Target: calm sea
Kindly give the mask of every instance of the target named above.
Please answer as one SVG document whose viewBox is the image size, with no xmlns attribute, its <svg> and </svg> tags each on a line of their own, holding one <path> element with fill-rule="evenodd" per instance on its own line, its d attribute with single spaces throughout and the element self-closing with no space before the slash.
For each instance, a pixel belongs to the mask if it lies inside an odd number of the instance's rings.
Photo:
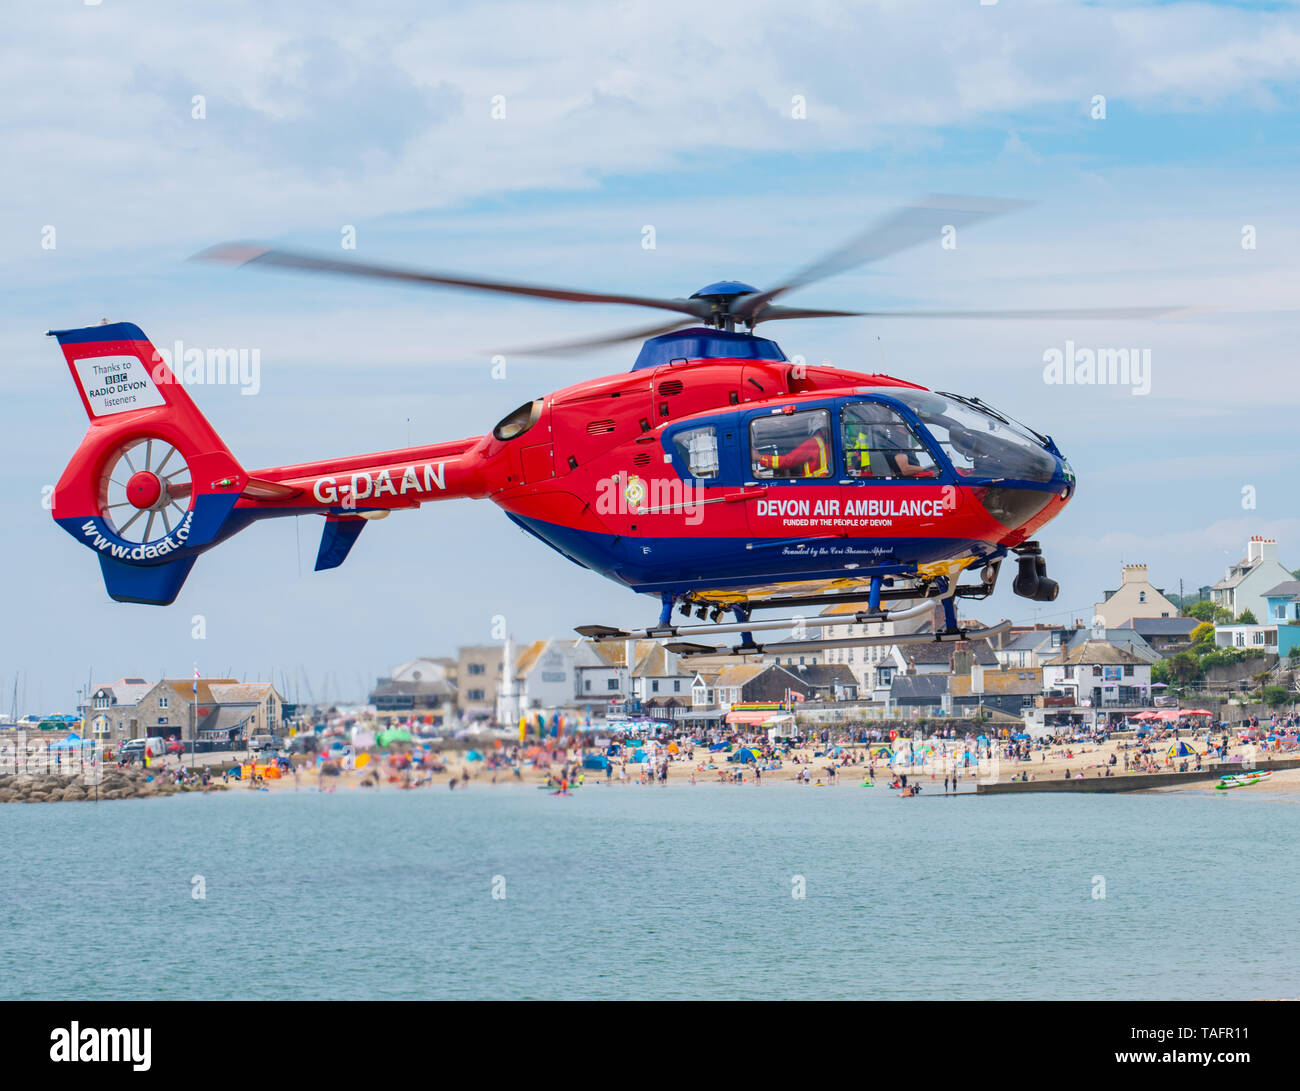
<svg viewBox="0 0 1300 1091">
<path fill-rule="evenodd" d="M 1300 995 L 1294 909 L 1300 898 L 1300 803 L 1249 792 L 1117 796 L 1057 795 L 899 799 L 885 788 L 677 785 L 665 788 L 588 786 L 566 799 L 526 787 L 455 790 L 237 793 L 114 803 L 0 806 L 0 998 L 1032 998 L 1252 998 Z"/>
</svg>

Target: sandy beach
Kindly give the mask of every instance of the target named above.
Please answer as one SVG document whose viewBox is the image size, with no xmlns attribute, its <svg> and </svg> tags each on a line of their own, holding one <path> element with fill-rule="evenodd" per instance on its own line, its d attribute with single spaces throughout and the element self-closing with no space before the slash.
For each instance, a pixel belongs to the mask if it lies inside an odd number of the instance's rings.
<svg viewBox="0 0 1300 1091">
<path fill-rule="evenodd" d="M 408 773 L 389 764 L 393 754 L 373 753 L 364 769 L 341 768 L 336 775 L 321 775 L 315 758 L 295 758 L 295 772 L 254 785 L 232 779 L 231 788 L 247 790 L 264 787 L 273 791 L 313 790 L 317 791 L 447 789 L 454 780 L 457 789 L 543 786 L 563 771 L 563 760 L 540 769 L 526 762 L 516 775 L 513 766 L 491 767 L 485 760 L 470 761 L 455 751 L 438 755 L 446 769 L 437 773 L 415 768 Z M 824 743 L 787 750 L 778 768 L 755 770 L 755 765 L 727 762 L 727 754 L 700 748 L 671 756 L 668 766 L 668 783 L 720 784 L 729 787 L 802 782 L 806 771 L 808 786 L 858 786 L 868 779 L 878 786 L 887 786 L 895 777 L 886 761 L 876 760 L 873 773 L 866 746 L 846 745 L 834 760 L 824 754 Z M 998 760 L 996 773 L 999 783 L 1026 776 L 1033 781 L 1058 780 L 1104 776 L 1108 767 L 1113 777 L 1125 774 L 1125 754 L 1133 764 L 1138 752 L 1134 741 L 1113 739 L 1100 744 L 1072 744 L 1034 752 L 1031 761 Z M 1168 739 L 1152 745 L 1158 772 L 1148 774 L 1151 789 L 1166 792 L 1203 791 L 1224 773 L 1245 768 L 1242 762 L 1202 764 L 1206 780 L 1161 785 L 1162 772 L 1179 771 L 1182 758 L 1167 764 Z M 617 788 L 653 785 L 648 765 L 628 762 L 624 767 L 616 758 L 610 771 L 580 770 L 582 786 L 601 785 Z M 1267 781 L 1249 789 L 1257 794 L 1300 794 L 1300 769 L 1275 771 Z M 943 791 L 944 770 L 941 764 L 932 771 L 903 769 L 911 782 L 920 782 L 925 790 Z M 978 773 L 974 768 L 960 771 L 962 787 L 973 785 Z M 1254 755 L 1259 761 L 1290 754 L 1264 750 L 1261 746 Z M 567 750 L 569 763 L 581 763 L 581 751 Z M 1231 746 L 1228 757 L 1243 755 L 1242 746 Z M 1193 741 L 1191 746 L 1202 752 L 1205 744 Z M 1195 759 L 1190 759 L 1186 771 L 1195 770 Z"/>
</svg>

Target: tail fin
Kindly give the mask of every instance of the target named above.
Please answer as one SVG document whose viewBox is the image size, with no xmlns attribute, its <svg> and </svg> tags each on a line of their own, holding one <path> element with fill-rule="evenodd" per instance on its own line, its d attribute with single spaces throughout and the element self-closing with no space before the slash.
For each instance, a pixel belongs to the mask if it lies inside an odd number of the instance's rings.
<svg viewBox="0 0 1300 1091">
<path fill-rule="evenodd" d="M 136 325 L 127 322 L 76 329 L 50 331 L 61 347 L 90 422 L 88 431 L 56 486 L 53 497 L 53 517 L 69 534 L 98 553 L 109 596 L 119 601 L 166 605 L 175 599 L 197 555 L 220 539 L 225 524 L 249 477 L 180 385 L 171 369 Z"/>
</svg>

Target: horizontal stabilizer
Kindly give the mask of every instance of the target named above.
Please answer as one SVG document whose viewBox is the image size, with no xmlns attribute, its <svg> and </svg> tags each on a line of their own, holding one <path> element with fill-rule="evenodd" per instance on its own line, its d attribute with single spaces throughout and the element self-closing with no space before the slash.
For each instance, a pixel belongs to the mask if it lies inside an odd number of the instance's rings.
<svg viewBox="0 0 1300 1091">
<path fill-rule="evenodd" d="M 315 564 L 316 572 L 339 567 L 345 560 L 367 521 L 359 516 L 328 516 L 326 521 Z"/>
</svg>

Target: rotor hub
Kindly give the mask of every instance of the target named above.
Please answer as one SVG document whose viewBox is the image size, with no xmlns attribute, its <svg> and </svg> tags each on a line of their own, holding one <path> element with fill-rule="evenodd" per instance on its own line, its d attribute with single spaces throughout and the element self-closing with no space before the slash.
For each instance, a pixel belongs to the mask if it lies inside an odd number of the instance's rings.
<svg viewBox="0 0 1300 1091">
<path fill-rule="evenodd" d="M 126 483 L 126 498 L 133 507 L 142 510 L 154 508 L 158 505 L 163 493 L 163 487 L 160 478 L 150 470 L 141 470 L 134 473 Z"/>
</svg>

